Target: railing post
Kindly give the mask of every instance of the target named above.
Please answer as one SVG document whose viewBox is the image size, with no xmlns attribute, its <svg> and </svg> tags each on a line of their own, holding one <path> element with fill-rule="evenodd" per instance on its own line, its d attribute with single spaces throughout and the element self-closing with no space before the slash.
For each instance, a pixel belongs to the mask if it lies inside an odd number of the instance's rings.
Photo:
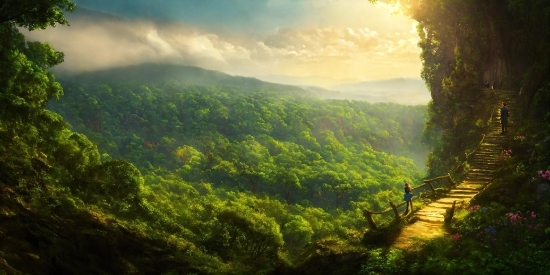
<svg viewBox="0 0 550 275">
<path fill-rule="evenodd" d="M 431 182 L 428 182 L 429 185 L 431 189 L 434 193 L 436 192 L 434 188 L 434 187 Z"/>
<path fill-rule="evenodd" d="M 400 216 L 399 215 L 396 205 L 390 201 L 389 203 L 391 207 L 394 212 L 396 220 L 397 218 L 398 220 Z"/>
<path fill-rule="evenodd" d="M 451 208 L 447 217 L 445 217 L 445 222 L 451 222 L 454 215 L 456 203 L 456 200 L 454 200 L 453 203 L 452 208 Z"/>
<path fill-rule="evenodd" d="M 364 210 L 363 213 L 368 222 L 371 229 L 377 229 L 377 226 L 372 217 L 372 215 L 370 211 L 368 210 Z"/>
<path fill-rule="evenodd" d="M 449 183 L 451 186 L 452 187 L 456 186 L 455 185 L 455 183 L 452 178 L 449 172 L 447 175 Z"/>
</svg>

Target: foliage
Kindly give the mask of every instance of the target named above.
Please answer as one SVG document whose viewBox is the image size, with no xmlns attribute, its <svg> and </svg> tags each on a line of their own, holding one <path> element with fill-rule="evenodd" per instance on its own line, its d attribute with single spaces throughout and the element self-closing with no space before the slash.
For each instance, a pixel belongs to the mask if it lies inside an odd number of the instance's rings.
<svg viewBox="0 0 550 275">
<path fill-rule="evenodd" d="M 222 86 L 188 86 L 162 82 L 142 83 L 138 82 L 93 84 L 80 84 L 65 80 L 65 97 L 58 102 L 51 102 L 49 108 L 59 112 L 71 122 L 73 129 L 86 134 L 99 145 L 100 150 L 115 158 L 121 157 L 136 164 L 143 173 L 151 173 L 162 167 L 192 183 L 210 182 L 213 186 L 280 196 L 288 203 L 303 203 L 326 208 L 350 208 L 350 202 L 367 199 L 370 205 L 377 204 L 370 194 L 390 189 L 395 198 L 400 192 L 398 187 L 404 179 L 418 179 L 420 174 L 414 164 L 401 156 L 421 155 L 425 150 L 419 143 L 424 117 L 424 106 L 401 106 L 394 104 L 374 104 L 352 101 L 326 101 L 272 92 L 268 90 L 251 91 Z"/>
<path fill-rule="evenodd" d="M 20 0 L 16 1 L 12 0 L 6 0 L 2 5 L 0 12 L 0 25 L 12 24 L 16 26 L 25 28 L 29 30 L 40 29 L 44 29 L 49 26 L 53 27 L 57 24 L 64 25 L 69 23 L 64 16 L 63 12 L 69 12 L 73 11 L 76 5 L 69 0 L 41 0 L 37 1 L 29 0 Z"/>
<path fill-rule="evenodd" d="M 537 185 L 545 184 L 542 176 L 550 168 L 549 141 L 548 77 L 550 73 L 550 53 L 548 49 L 550 39 L 550 10 L 548 1 L 523 1 L 507 0 L 485 1 L 427 1 L 409 0 L 400 2 L 405 12 L 419 23 L 417 28 L 421 41 L 423 68 L 422 75 L 430 88 L 433 100 L 428 106 L 428 119 L 422 139 L 433 148 L 428 161 L 430 176 L 453 169 L 461 161 L 460 156 L 474 144 L 484 130 L 484 122 L 489 120 L 483 113 L 484 99 L 496 91 L 482 91 L 483 83 L 490 81 L 503 89 L 520 91 L 514 118 L 514 131 L 518 136 L 504 143 L 500 157 L 502 166 L 496 173 L 496 179 L 483 193 L 477 196 L 471 206 L 456 212 L 451 226 L 452 236 L 429 242 L 418 251 L 410 252 L 401 257 L 372 257 L 373 261 L 364 263 L 362 274 L 401 274 L 403 269 L 412 274 L 546 274 L 549 267 L 545 257 L 550 250 L 547 212 L 550 204 L 550 197 L 536 193 Z"/>
</svg>

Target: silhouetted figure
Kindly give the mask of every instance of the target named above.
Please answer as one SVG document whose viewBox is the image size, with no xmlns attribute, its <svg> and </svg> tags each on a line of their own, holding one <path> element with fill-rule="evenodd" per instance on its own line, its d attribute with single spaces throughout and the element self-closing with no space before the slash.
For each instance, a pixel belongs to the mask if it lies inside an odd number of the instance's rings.
<svg viewBox="0 0 550 275">
<path fill-rule="evenodd" d="M 405 182 L 405 186 L 404 189 L 405 193 L 404 195 L 404 199 L 406 202 L 406 207 L 405 214 L 409 212 L 409 204 L 411 212 L 413 208 L 412 201 L 412 197 L 413 195 L 411 191 L 413 190 L 408 182 Z"/>
<path fill-rule="evenodd" d="M 490 88 L 490 85 L 488 81 L 485 83 L 485 88 Z"/>
<path fill-rule="evenodd" d="M 496 83 L 494 80 L 492 87 L 492 89 L 495 89 L 496 87 Z"/>
<path fill-rule="evenodd" d="M 507 103 L 505 102 L 502 103 L 503 107 L 500 110 L 500 117 L 502 129 L 502 134 L 506 134 L 507 132 L 507 128 L 509 113 L 509 111 L 507 107 Z"/>
</svg>

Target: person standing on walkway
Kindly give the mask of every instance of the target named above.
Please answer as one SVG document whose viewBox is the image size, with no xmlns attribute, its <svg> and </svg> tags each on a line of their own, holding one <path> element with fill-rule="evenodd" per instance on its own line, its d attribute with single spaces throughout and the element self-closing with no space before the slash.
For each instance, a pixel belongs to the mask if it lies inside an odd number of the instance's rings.
<svg viewBox="0 0 550 275">
<path fill-rule="evenodd" d="M 500 110 L 500 117 L 502 129 L 502 134 L 506 134 L 507 132 L 507 128 L 509 113 L 509 111 L 507 107 L 507 103 L 503 101 L 502 106 L 503 106 Z"/>
<path fill-rule="evenodd" d="M 406 203 L 406 208 L 405 213 L 406 215 L 409 211 L 409 204 L 411 212 L 413 208 L 412 202 L 412 198 L 413 194 L 412 193 L 412 189 L 409 183 L 405 181 L 405 185 L 404 190 L 405 192 L 404 196 L 404 200 Z"/>
</svg>

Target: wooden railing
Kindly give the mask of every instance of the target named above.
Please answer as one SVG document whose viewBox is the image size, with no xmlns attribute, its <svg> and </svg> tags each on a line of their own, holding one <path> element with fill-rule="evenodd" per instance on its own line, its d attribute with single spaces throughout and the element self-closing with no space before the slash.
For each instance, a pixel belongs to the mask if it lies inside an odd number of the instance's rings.
<svg viewBox="0 0 550 275">
<path fill-rule="evenodd" d="M 390 201 L 390 208 L 386 209 L 387 210 L 377 212 L 364 209 L 363 213 L 369 225 L 372 229 L 378 228 L 372 216 L 373 215 L 380 215 L 388 213 L 393 210 L 395 218 L 396 219 L 402 218 L 397 209 L 407 203 L 404 201 L 398 204 L 394 204 L 394 203 Z M 422 185 L 417 186 L 411 189 L 411 191 L 427 186 L 429 186 L 432 192 L 436 192 L 432 182 L 440 180 L 446 179 L 451 187 L 455 187 L 456 183 L 452 178 L 450 174 L 446 174 L 448 175 L 437 177 L 432 179 L 424 180 Z"/>
<path fill-rule="evenodd" d="M 454 174 L 463 166 L 468 162 L 470 156 L 478 150 L 481 146 L 486 136 L 485 134 L 482 134 L 482 137 L 475 149 L 470 152 L 467 151 L 465 154 L 465 160 L 455 168 L 452 172 Z M 493 110 L 488 121 L 489 126 L 492 122 L 495 111 L 494 108 Z"/>
<path fill-rule="evenodd" d="M 466 152 L 465 155 L 465 160 L 460 164 L 453 170 L 453 174 L 454 174 L 463 166 L 468 162 L 469 158 L 473 153 L 477 151 L 483 142 L 485 137 L 485 134 L 482 134 L 482 136 L 481 140 L 474 150 L 473 150 L 470 152 Z"/>
</svg>

